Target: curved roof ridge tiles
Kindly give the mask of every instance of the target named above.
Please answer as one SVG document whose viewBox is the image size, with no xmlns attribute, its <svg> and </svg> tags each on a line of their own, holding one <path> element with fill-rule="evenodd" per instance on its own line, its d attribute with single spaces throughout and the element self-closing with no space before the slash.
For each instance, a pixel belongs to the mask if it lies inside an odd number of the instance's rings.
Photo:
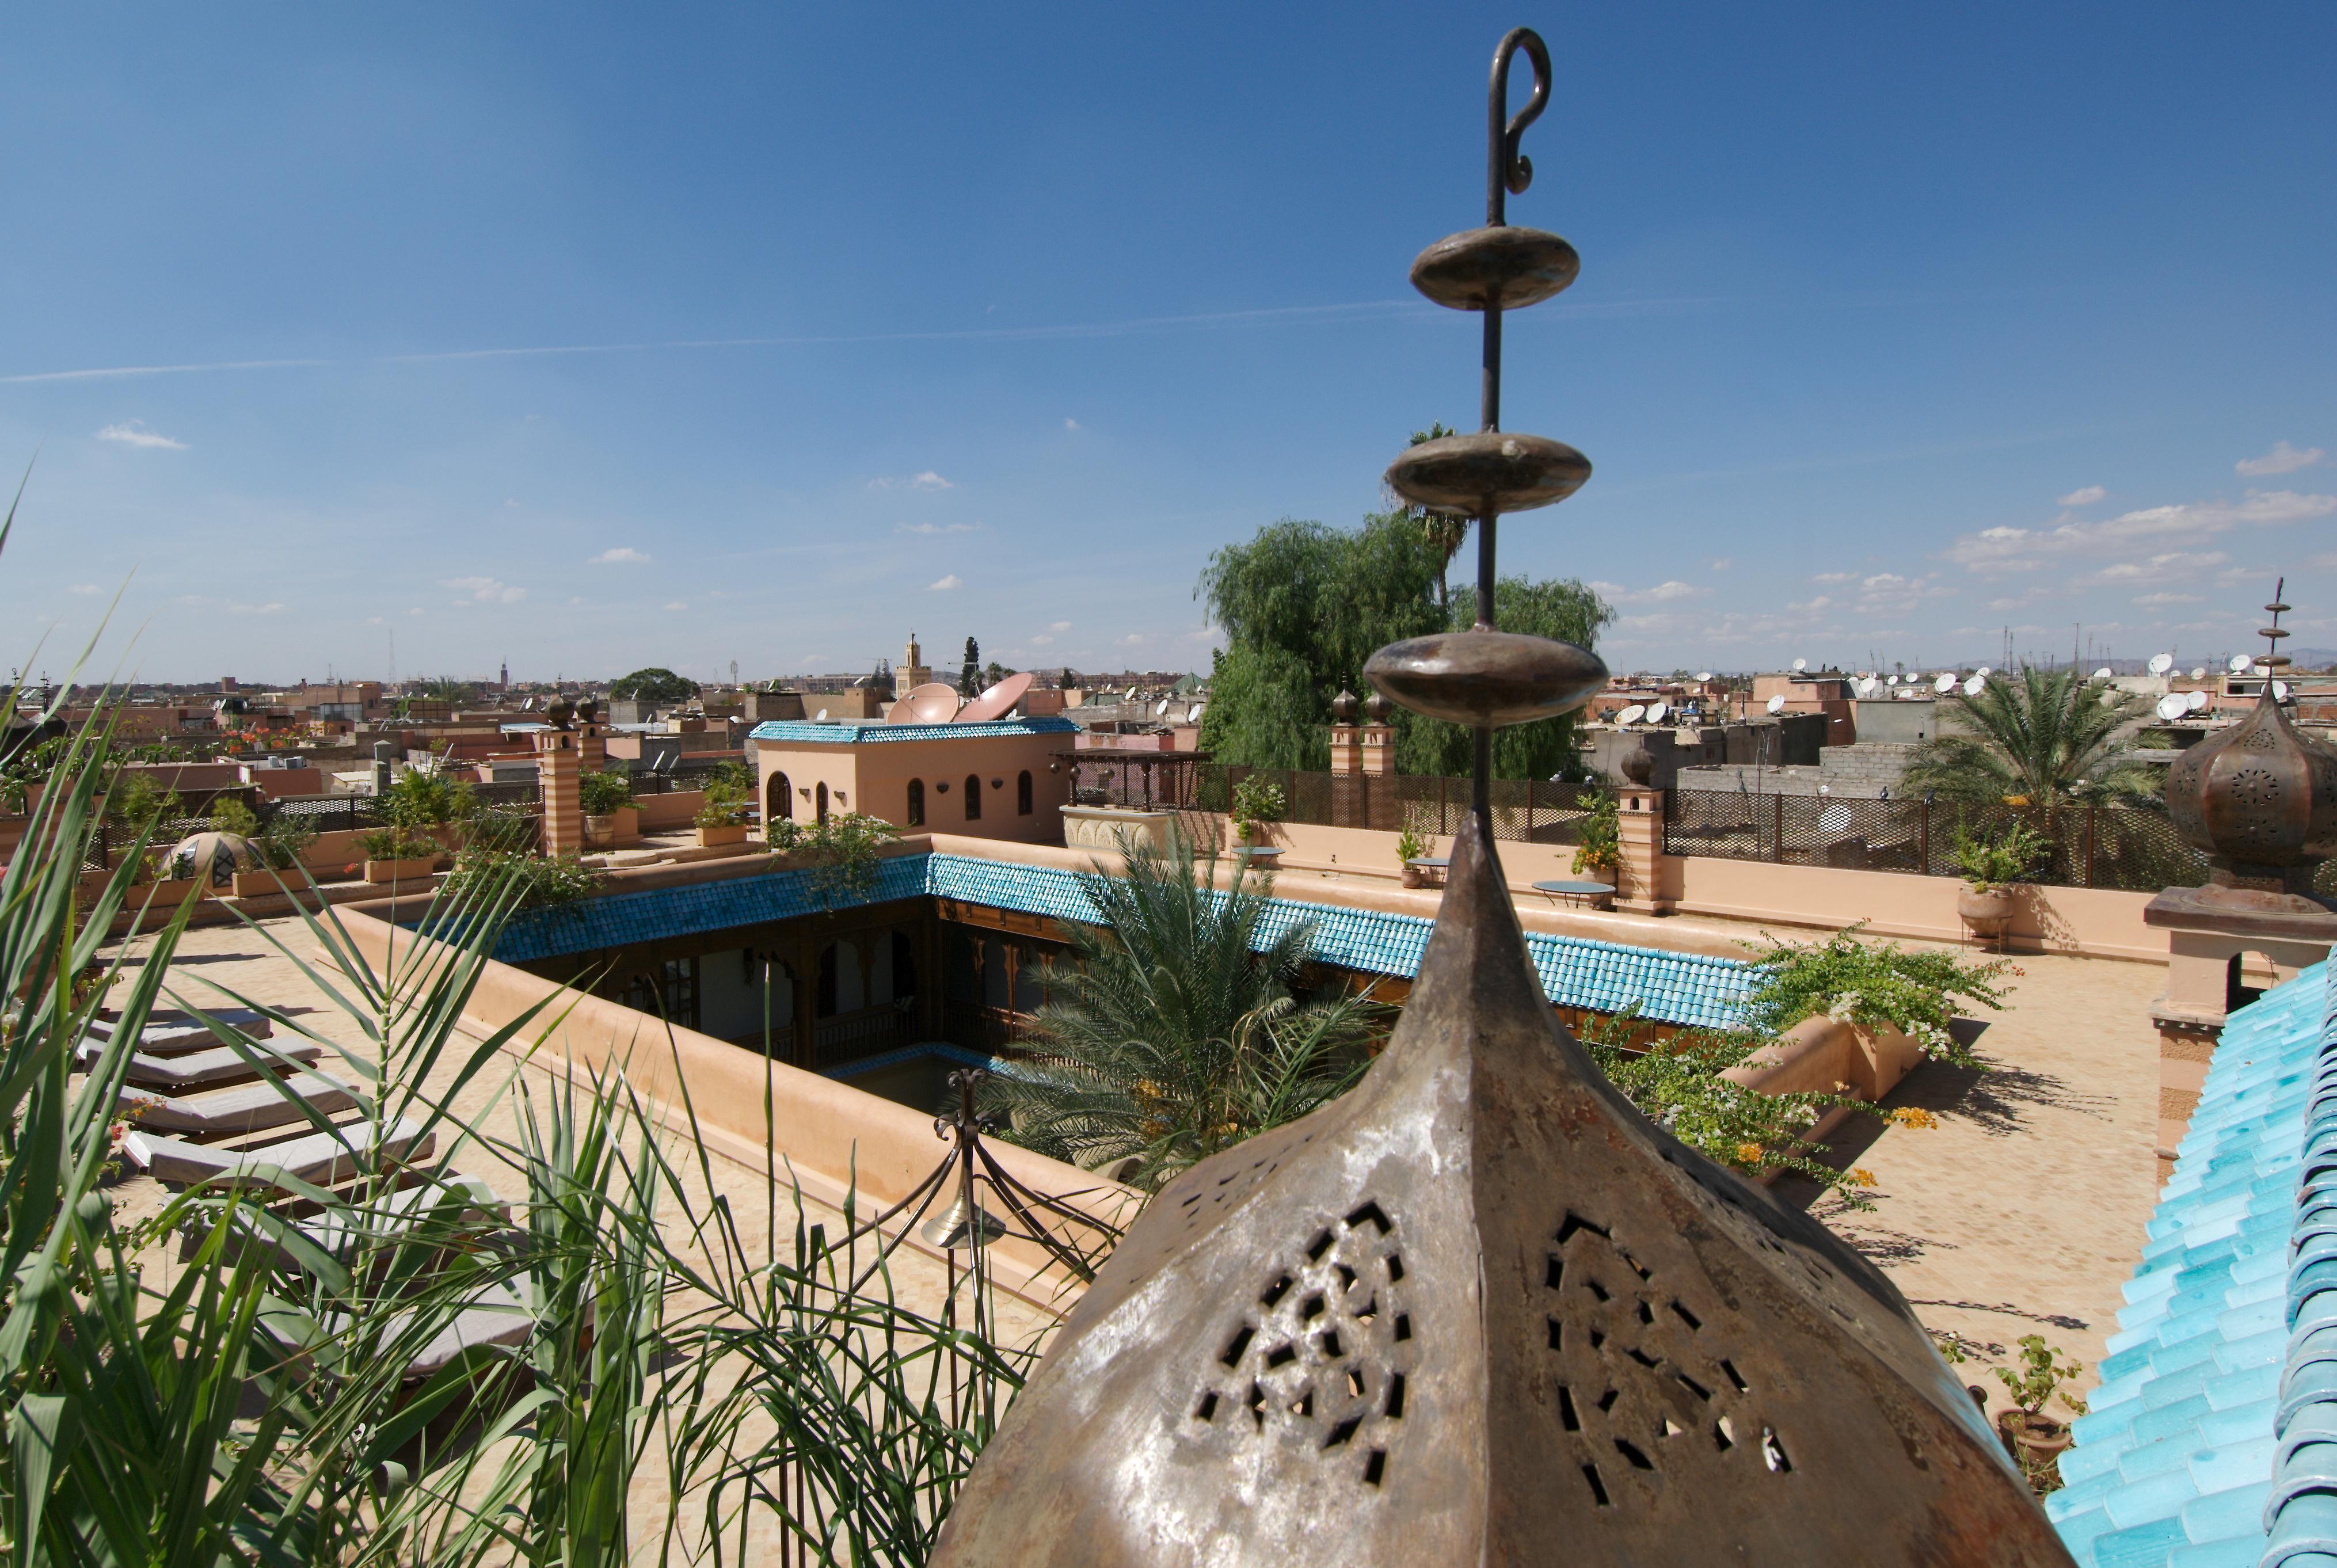
<svg viewBox="0 0 2337 1568">
<path fill-rule="evenodd" d="M 856 742 L 894 742 L 1041 734 L 1076 733 L 1080 727 L 1070 719 L 1052 715 L 963 723 L 891 724 L 879 720 L 850 720 L 822 722 L 808 720 L 766 720 L 749 731 L 748 740 L 820 744 Z"/>
<path fill-rule="evenodd" d="M 2081 1564 L 2324 1568 L 2337 1563 L 2337 998 L 2329 965 L 2306 970 L 2227 1019 L 2174 1171 L 2165 1184 L 2090 1401 L 2059 1464 L 2065 1485 L 2045 1500 L 2048 1512 Z"/>
</svg>

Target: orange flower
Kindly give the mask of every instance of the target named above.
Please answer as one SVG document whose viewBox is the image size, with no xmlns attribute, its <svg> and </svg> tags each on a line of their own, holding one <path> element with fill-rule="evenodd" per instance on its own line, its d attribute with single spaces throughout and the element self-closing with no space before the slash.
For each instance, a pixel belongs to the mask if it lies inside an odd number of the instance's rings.
<svg viewBox="0 0 2337 1568">
<path fill-rule="evenodd" d="M 1872 1171 L 1863 1168 L 1853 1168 L 1848 1174 L 1848 1178 L 1853 1185 L 1863 1188 L 1870 1188 L 1875 1186 L 1877 1179 Z"/>
<path fill-rule="evenodd" d="M 1736 1151 L 1737 1160 L 1743 1164 L 1758 1164 L 1761 1161 L 1765 1152 L 1760 1143 L 1749 1142 L 1739 1142 Z"/>
<path fill-rule="evenodd" d="M 1890 1112 L 1890 1120 L 1901 1126 L 1914 1129 L 1930 1129 L 1938 1126 L 1938 1117 L 1930 1111 L 1916 1107 L 1901 1107 Z"/>
</svg>

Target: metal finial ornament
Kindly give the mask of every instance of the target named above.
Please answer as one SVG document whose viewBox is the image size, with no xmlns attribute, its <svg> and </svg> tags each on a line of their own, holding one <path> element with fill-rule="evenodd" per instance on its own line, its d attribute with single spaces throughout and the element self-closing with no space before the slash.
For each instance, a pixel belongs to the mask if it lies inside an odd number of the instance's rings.
<svg viewBox="0 0 2337 1568">
<path fill-rule="evenodd" d="M 956 1196 L 950 1209 L 924 1221 L 919 1229 L 920 1238 L 935 1248 L 950 1251 L 978 1250 L 1008 1233 L 1005 1224 L 980 1206 L 975 1198 L 976 1161 L 981 1133 L 989 1123 L 976 1112 L 976 1095 L 986 1073 L 978 1068 L 952 1072 L 946 1082 L 958 1093 L 959 1103 L 953 1113 L 934 1118 L 937 1136 L 954 1137 L 958 1182 Z"/>
<path fill-rule="evenodd" d="M 2261 632 L 2273 650 L 2258 662 L 2268 668 L 2258 703 L 2240 723 L 2185 750 L 2169 769 L 2164 790 L 2170 820 L 2185 840 L 2209 856 L 2208 885 L 2201 889 L 2170 889 L 2153 904 L 2175 912 L 2314 918 L 2337 910 L 2337 905 L 2313 893 L 2316 867 L 2337 853 L 2337 750 L 2296 730 L 2283 710 L 2275 688 L 2275 677 L 2291 661 L 2275 651 L 2288 632 L 2277 622 L 2291 606 L 2283 603 L 2283 577 L 2267 608 L 2274 622 Z"/>
<path fill-rule="evenodd" d="M 1575 280 L 1580 263 L 1573 247 L 1556 234 L 1507 224 L 1506 195 L 1528 189 L 1533 171 L 1519 142 L 1550 100 L 1549 52 L 1535 32 L 1520 27 L 1503 38 L 1495 54 L 1489 85 L 1487 225 L 1439 240 L 1415 259 L 1411 274 L 1414 286 L 1435 303 L 1483 314 L 1480 433 L 1419 443 L 1397 458 L 1384 475 L 1387 486 L 1423 509 L 1473 517 L 1479 529 L 1475 626 L 1392 644 L 1374 654 L 1364 671 L 1376 690 L 1416 712 L 1474 728 L 1473 808 L 1481 816 L 1489 808 L 1493 730 L 1571 711 L 1606 681 L 1606 666 L 1589 651 L 1549 640 L 1497 632 L 1497 518 L 1562 501 L 1588 480 L 1591 466 L 1576 448 L 1543 437 L 1501 433 L 1503 312 L 1550 299 Z M 1530 62 L 1534 77 L 1528 102 L 1513 117 L 1506 113 L 1510 72 L 1521 51 Z"/>
<path fill-rule="evenodd" d="M 1549 1004 L 1499 866 L 1484 797 L 1492 727 L 1579 707 L 1605 674 L 1587 652 L 1491 631 L 1493 518 L 1546 488 L 1553 444 L 1491 435 L 1498 376 L 1488 381 L 1488 434 L 1416 446 L 1389 476 L 1413 499 L 1456 473 L 1481 524 L 1480 626 L 1380 651 L 1368 669 L 1374 685 L 1419 712 L 1464 715 L 1479 729 L 1479 801 L 1453 841 L 1447 891 L 1398 1024 L 1360 1085 L 1326 1107 L 1203 1160 L 1159 1191 L 1098 1271 L 957 1494 L 933 1568 L 1412 1568 L 1418 1564 L 1922 1563 L 1928 1568 L 2036 1568 L 2071 1562 L 2024 1483 L 1893 1286 L 1825 1228 L 1684 1146 L 1609 1085 Z M 1495 179 L 1514 191 L 1530 173 L 1515 138 L 1548 97 L 1548 53 L 1523 30 L 1504 39 L 1494 66 Z M 1477 268 L 1489 316 L 1506 300 L 1518 249 L 1457 237 L 1441 249 Z M 1529 109 L 1506 121 L 1502 95 L 1510 57 L 1521 51 L 1537 70 Z"/>
</svg>

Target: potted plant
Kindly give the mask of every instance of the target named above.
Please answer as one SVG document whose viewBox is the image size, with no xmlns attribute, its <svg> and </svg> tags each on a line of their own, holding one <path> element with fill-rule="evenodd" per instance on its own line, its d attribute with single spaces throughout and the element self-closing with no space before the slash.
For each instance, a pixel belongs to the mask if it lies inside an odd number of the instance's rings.
<svg viewBox="0 0 2337 1568">
<path fill-rule="evenodd" d="M 632 807 L 629 775 L 621 769 L 605 769 L 582 774 L 579 782 L 579 800 L 588 842 L 605 847 L 638 836 L 638 809 Z"/>
<path fill-rule="evenodd" d="M 1581 839 L 1572 860 L 1572 868 L 1578 875 L 1588 872 L 1599 879 L 1619 884 L 1619 870 L 1622 863 L 1618 799 L 1614 794 L 1602 791 L 1595 797 L 1580 823 Z"/>
<path fill-rule="evenodd" d="M 250 843 L 263 862 L 263 868 L 236 869 L 231 876 L 232 893 L 239 898 L 262 897 L 283 891 L 299 879 L 294 874 L 300 868 L 303 853 L 318 834 L 307 819 L 279 811 Z"/>
<path fill-rule="evenodd" d="M 1408 889 L 1425 887 L 1427 880 L 1425 869 L 1412 863 L 1427 853 L 1429 845 L 1413 828 L 1408 825 L 1399 834 L 1395 847 L 1399 863 L 1401 885 Z"/>
<path fill-rule="evenodd" d="M 700 848 L 745 843 L 748 830 L 744 818 L 745 792 L 736 779 L 719 776 L 705 784 L 703 802 L 693 818 Z"/>
<path fill-rule="evenodd" d="M 159 907 L 175 905 L 203 887 L 206 880 L 200 877 L 191 850 L 153 850 L 145 857 L 141 875 L 146 897 Z"/>
<path fill-rule="evenodd" d="M 357 840 L 366 857 L 363 870 L 364 880 L 371 884 L 394 886 L 400 882 L 428 882 L 442 848 L 435 840 L 407 828 L 393 827 L 363 833 Z"/>
<path fill-rule="evenodd" d="M 1238 841 L 1246 845 L 1264 842 L 1273 823 L 1280 821 L 1287 805 L 1281 786 L 1255 772 L 1240 780 L 1234 788 L 1231 816 Z"/>
<path fill-rule="evenodd" d="M 2019 887 L 2048 848 L 2044 838 L 2024 822 L 2015 819 L 1998 837 L 1978 838 L 1960 833 L 1952 856 L 1967 884 L 1958 896 L 1958 914 L 1973 936 L 2001 944 L 2015 916 Z"/>
<path fill-rule="evenodd" d="M 2057 1361 L 2057 1351 L 2036 1334 L 2019 1338 L 2017 1366 L 1995 1368 L 1995 1375 L 2009 1391 L 2015 1406 L 2000 1413 L 1997 1423 L 2009 1449 L 2035 1481 L 2035 1474 L 2072 1444 L 2068 1424 L 2043 1414 L 2043 1407 L 2064 1384 L 2083 1376 L 2083 1365 L 2071 1361 Z M 2079 1414 L 2086 1408 L 2082 1399 L 2061 1392 L 2063 1404 Z"/>
</svg>

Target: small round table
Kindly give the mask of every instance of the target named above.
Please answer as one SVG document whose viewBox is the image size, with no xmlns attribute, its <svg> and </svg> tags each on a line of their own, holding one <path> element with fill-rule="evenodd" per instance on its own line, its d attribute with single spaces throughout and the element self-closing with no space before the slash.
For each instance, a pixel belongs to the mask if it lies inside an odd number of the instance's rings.
<svg viewBox="0 0 2337 1568">
<path fill-rule="evenodd" d="M 1283 848 L 1276 846 L 1246 846 L 1237 847 L 1235 852 L 1237 858 L 1274 860 L 1283 853 Z"/>
<path fill-rule="evenodd" d="M 1616 888 L 1609 883 L 1588 879 L 1574 880 L 1558 879 L 1533 882 L 1530 886 L 1534 890 L 1554 897 L 1566 899 L 1569 901 L 1587 900 L 1595 907 L 1599 906 L 1599 900 L 1611 900 Z"/>
</svg>

